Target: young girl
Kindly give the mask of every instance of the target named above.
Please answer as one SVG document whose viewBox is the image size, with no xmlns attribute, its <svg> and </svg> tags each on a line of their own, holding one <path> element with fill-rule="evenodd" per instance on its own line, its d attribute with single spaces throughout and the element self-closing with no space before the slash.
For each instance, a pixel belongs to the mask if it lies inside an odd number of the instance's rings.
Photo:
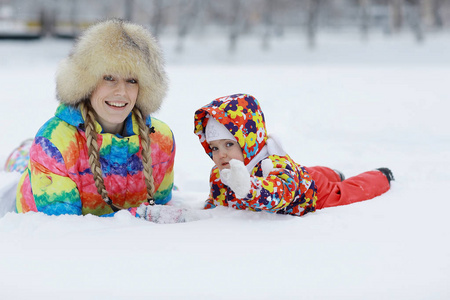
<svg viewBox="0 0 450 300">
<path fill-rule="evenodd" d="M 390 187 L 390 181 L 394 179 L 391 171 L 385 168 L 369 171 L 347 179 L 339 172 L 326 167 L 307 167 L 297 164 L 284 151 L 276 140 L 267 135 L 264 116 L 258 102 L 253 96 L 245 94 L 238 94 L 218 98 L 195 112 L 195 132 L 206 152 L 215 163 L 210 176 L 210 194 L 205 206 L 206 209 L 213 208 L 219 205 L 255 211 L 264 211 L 301 216 L 309 212 L 328 207 L 343 205 L 370 199 L 386 192 Z"/>
<path fill-rule="evenodd" d="M 36 211 L 52 215 L 71 214 L 82 214 L 107 215 L 122 209 L 128 209 L 136 216 L 148 218 L 150 214 L 146 208 L 155 204 L 167 204 L 171 199 L 175 145 L 172 132 L 166 124 L 149 116 L 159 108 L 167 91 L 167 81 L 160 49 L 148 30 L 136 24 L 114 19 L 97 23 L 87 30 L 78 40 L 68 58 L 59 65 L 56 77 L 57 97 L 60 103 L 54 116 L 40 128 L 31 146 L 29 163 L 19 183 L 16 198 L 16 212 Z"/>
</svg>

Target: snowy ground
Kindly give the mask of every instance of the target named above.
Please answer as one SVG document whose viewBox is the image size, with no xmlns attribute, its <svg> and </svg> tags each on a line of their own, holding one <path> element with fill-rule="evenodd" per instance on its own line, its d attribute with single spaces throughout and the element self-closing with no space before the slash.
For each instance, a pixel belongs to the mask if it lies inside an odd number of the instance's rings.
<svg viewBox="0 0 450 300">
<path fill-rule="evenodd" d="M 289 37 L 275 41 L 270 52 L 259 51 L 259 41 L 249 39 L 241 42 L 236 53 L 229 56 L 225 40 L 200 38 L 187 42 L 184 55 L 175 53 L 175 40 L 163 38 L 161 42 L 166 54 L 171 87 L 166 101 L 158 116 L 172 127 L 177 141 L 175 204 L 199 210 L 208 193 L 208 175 L 213 163 L 204 153 L 193 131 L 193 114 L 196 109 L 217 97 L 238 92 L 251 93 L 259 100 L 266 116 L 268 131 L 279 134 L 286 149 L 295 160 L 305 165 L 325 165 L 341 170 L 348 176 L 378 167 L 389 166 L 397 177 L 389 192 L 373 200 L 343 207 L 325 209 L 301 218 L 231 210 L 220 208 L 210 211 L 212 218 L 183 224 L 160 225 L 134 219 L 125 212 L 109 219 L 87 216 L 48 216 L 37 213 L 21 215 L 4 212 L 6 198 L 0 205 L 0 299 L 9 299 L 191 299 L 450 299 L 449 183 L 450 179 L 450 123 L 449 119 L 450 37 L 445 33 L 433 37 L 418 46 L 409 35 L 390 40 L 375 36 L 364 44 L 355 37 L 320 36 L 317 52 L 310 52 L 301 38 Z M 3 164 L 10 151 L 24 139 L 33 136 L 39 127 L 53 114 L 57 104 L 54 97 L 54 74 L 58 61 L 69 53 L 70 41 L 45 40 L 28 42 L 0 42 L 1 132 L 0 163 Z M 18 175 L 0 170 L 0 192 L 6 193 Z"/>
</svg>

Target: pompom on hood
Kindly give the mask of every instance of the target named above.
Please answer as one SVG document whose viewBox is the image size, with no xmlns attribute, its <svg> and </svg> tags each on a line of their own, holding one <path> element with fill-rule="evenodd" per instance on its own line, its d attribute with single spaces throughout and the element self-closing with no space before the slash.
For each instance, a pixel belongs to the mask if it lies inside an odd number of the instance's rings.
<svg viewBox="0 0 450 300">
<path fill-rule="evenodd" d="M 56 76 L 56 92 L 58 100 L 62 103 L 74 106 L 89 98 L 100 80 L 106 75 L 117 75 L 125 77 L 130 76 L 138 80 L 139 90 L 136 105 L 146 117 L 159 109 L 167 90 L 167 81 L 162 54 L 157 42 L 147 29 L 139 25 L 115 19 L 98 22 L 86 30 L 78 39 L 74 46 L 70 55 L 59 64 Z"/>
<path fill-rule="evenodd" d="M 257 100 L 253 96 L 246 94 L 235 94 L 218 98 L 210 103 L 197 110 L 194 117 L 194 132 L 198 137 L 206 153 L 212 158 L 212 153 L 205 136 L 205 131 L 209 118 L 213 118 L 217 121 L 225 126 L 235 138 L 243 151 L 245 166 L 262 150 L 266 143 L 267 139 L 267 133 L 265 123 L 264 115 Z"/>
</svg>

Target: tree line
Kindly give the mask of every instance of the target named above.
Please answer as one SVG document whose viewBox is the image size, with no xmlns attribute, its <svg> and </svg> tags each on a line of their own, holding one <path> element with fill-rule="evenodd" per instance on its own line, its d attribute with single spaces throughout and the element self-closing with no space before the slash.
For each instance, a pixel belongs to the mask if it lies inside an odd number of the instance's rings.
<svg viewBox="0 0 450 300">
<path fill-rule="evenodd" d="M 423 42 L 428 34 L 449 28 L 450 21 L 450 0 L 219 0 L 53 0 L 0 0 L 0 25 L 2 20 L 2 7 L 11 6 L 19 7 L 17 15 L 31 9 L 39 16 L 41 35 L 49 35 L 72 38 L 96 20 L 111 17 L 118 17 L 139 23 L 148 27 L 156 37 L 166 34 L 174 34 L 178 37 L 177 50 L 182 52 L 184 40 L 193 34 L 211 31 L 228 39 L 230 51 L 235 51 L 239 38 L 249 34 L 261 36 L 261 47 L 268 49 L 273 38 L 288 30 L 298 31 L 305 37 L 308 46 L 312 48 L 316 47 L 317 37 L 321 30 L 357 30 L 362 39 L 368 39 L 371 32 L 380 31 L 392 36 L 401 32 L 409 32 L 419 42 Z"/>
</svg>

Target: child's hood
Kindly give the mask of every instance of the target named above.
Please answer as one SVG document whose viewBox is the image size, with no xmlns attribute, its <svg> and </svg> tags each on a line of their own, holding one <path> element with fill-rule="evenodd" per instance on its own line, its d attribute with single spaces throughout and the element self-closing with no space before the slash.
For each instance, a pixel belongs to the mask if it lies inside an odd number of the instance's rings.
<svg viewBox="0 0 450 300">
<path fill-rule="evenodd" d="M 215 100 L 199 109 L 195 112 L 194 123 L 195 127 L 194 132 L 199 138 L 202 145 L 208 155 L 212 158 L 212 153 L 206 140 L 205 131 L 209 118 L 212 117 L 227 128 L 233 135 L 240 146 L 243 150 L 244 160 L 246 166 L 261 150 L 265 145 L 267 138 L 267 133 L 265 123 L 264 115 L 257 100 L 253 96 L 246 94 L 235 94 L 218 98 Z"/>
</svg>

